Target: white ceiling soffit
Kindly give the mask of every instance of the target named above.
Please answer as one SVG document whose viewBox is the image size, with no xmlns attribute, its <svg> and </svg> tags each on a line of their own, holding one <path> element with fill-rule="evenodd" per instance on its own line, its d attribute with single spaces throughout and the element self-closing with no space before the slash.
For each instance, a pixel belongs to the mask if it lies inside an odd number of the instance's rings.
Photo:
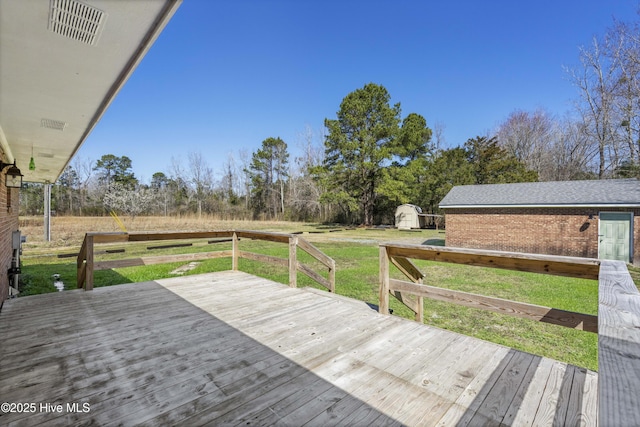
<svg viewBox="0 0 640 427">
<path fill-rule="evenodd" d="M 49 20 L 49 30 L 57 34 L 91 45 L 95 45 L 102 29 L 102 25 L 106 16 L 104 12 L 87 4 L 74 0 L 51 0 Z"/>
<path fill-rule="evenodd" d="M 4 153 L 3 160 L 11 162 L 15 159 L 27 182 L 55 182 L 175 12 L 182 0 L 0 0 L 0 148 Z M 28 170 L 32 152 L 36 167 L 33 171 Z"/>
</svg>

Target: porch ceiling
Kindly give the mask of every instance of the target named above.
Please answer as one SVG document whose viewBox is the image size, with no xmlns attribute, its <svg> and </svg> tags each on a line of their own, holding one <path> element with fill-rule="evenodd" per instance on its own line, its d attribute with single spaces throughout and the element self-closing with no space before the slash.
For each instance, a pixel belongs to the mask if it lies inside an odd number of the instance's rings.
<svg viewBox="0 0 640 427">
<path fill-rule="evenodd" d="M 179 6 L 182 0 L 147 0 L 143 1 L 95 0 L 84 2 L 72 0 L 27 1 L 17 0 L 1 0 L 0 5 L 0 148 L 4 151 L 3 162 L 13 162 L 15 158 L 27 182 L 54 182 L 82 144 Z M 33 171 L 28 170 L 32 151 L 36 167 Z M 68 31 L 70 27 L 82 29 L 77 31 Z"/>
</svg>

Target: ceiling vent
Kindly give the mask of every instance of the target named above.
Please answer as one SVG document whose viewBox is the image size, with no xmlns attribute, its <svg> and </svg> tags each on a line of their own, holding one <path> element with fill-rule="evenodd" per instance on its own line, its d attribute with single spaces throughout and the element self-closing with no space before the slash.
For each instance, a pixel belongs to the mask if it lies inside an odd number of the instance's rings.
<svg viewBox="0 0 640 427">
<path fill-rule="evenodd" d="M 67 123 L 62 121 L 50 119 L 43 118 L 42 120 L 41 118 L 41 127 L 46 128 L 63 131 L 67 125 Z"/>
<path fill-rule="evenodd" d="M 106 16 L 104 12 L 86 4 L 73 0 L 51 0 L 50 5 L 49 30 L 57 34 L 91 45 L 95 45 L 101 32 Z"/>
</svg>

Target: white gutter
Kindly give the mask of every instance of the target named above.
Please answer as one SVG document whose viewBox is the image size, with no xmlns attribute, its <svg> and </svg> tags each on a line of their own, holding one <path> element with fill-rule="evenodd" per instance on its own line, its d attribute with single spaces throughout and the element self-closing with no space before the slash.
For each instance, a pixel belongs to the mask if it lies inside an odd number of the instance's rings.
<svg viewBox="0 0 640 427">
<path fill-rule="evenodd" d="M 6 155 L 7 159 L 6 163 L 11 163 L 15 160 L 14 159 L 12 152 L 1 126 L 0 127 L 0 148 L 3 152 Z"/>
</svg>

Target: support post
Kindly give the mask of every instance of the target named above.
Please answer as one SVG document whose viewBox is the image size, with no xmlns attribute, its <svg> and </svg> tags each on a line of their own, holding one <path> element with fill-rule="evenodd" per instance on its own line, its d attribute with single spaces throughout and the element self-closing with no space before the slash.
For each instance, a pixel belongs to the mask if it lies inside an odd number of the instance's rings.
<svg viewBox="0 0 640 427">
<path fill-rule="evenodd" d="M 52 185 L 47 182 L 44 186 L 44 240 L 47 242 L 51 241 L 51 189 Z"/>
<path fill-rule="evenodd" d="M 232 270 L 234 271 L 238 271 L 238 255 L 239 251 L 238 244 L 238 237 L 236 232 L 234 231 L 232 235 Z"/>
<path fill-rule="evenodd" d="M 379 295 L 379 313 L 384 314 L 389 314 L 389 287 L 390 289 L 389 280 L 389 258 L 386 246 L 381 245 L 379 248 L 379 280 L 380 284 Z"/>
<path fill-rule="evenodd" d="M 86 235 L 86 260 L 85 279 L 84 290 L 89 291 L 93 290 L 94 268 L 94 237 L 91 235 Z"/>
<path fill-rule="evenodd" d="M 415 320 L 420 323 L 424 323 L 424 299 L 422 296 L 418 296 L 417 298 L 416 296 L 416 302 L 417 310 L 415 314 Z"/>
<path fill-rule="evenodd" d="M 297 288 L 297 236 L 291 235 L 289 238 L 289 286 L 293 288 Z"/>
<path fill-rule="evenodd" d="M 331 259 L 331 266 L 329 269 L 328 276 L 330 287 L 329 291 L 332 293 L 335 293 L 336 279 L 336 270 L 335 261 Z"/>
</svg>

